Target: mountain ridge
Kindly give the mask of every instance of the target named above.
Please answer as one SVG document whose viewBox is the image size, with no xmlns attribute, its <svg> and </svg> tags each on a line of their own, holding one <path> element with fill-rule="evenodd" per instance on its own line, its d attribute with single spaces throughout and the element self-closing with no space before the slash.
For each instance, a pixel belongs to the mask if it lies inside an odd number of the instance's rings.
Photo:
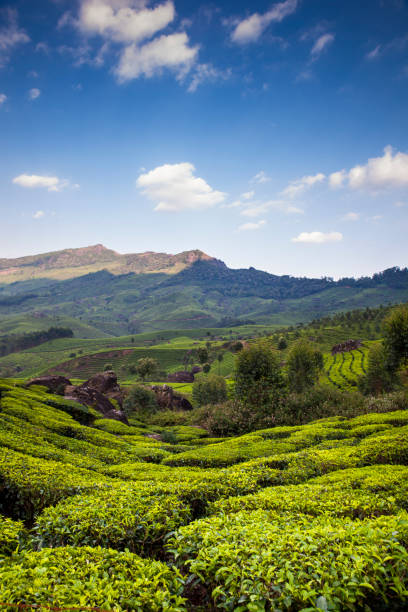
<svg viewBox="0 0 408 612">
<path fill-rule="evenodd" d="M 197 261 L 212 261 L 216 259 L 198 249 L 183 251 L 176 254 L 172 254 L 150 251 L 135 253 L 121 254 L 100 244 L 85 247 L 65 249 L 15 258 L 0 258 L 0 282 L 5 284 L 20 281 L 24 281 L 46 277 L 58 280 L 63 280 L 80 276 L 105 269 L 116 275 L 131 273 L 137 274 L 162 272 L 166 274 L 176 274 Z"/>
</svg>

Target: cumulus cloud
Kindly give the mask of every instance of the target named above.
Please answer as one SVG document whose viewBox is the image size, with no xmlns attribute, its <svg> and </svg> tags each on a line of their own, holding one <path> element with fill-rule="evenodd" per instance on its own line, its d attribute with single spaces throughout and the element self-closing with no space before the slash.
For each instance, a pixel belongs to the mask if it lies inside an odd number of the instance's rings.
<svg viewBox="0 0 408 612">
<path fill-rule="evenodd" d="M 292 238 L 292 242 L 299 243 L 314 244 L 318 244 L 334 242 L 338 242 L 343 239 L 343 235 L 338 232 L 333 232 L 325 233 L 318 231 L 311 232 L 301 232 L 296 238 Z"/>
<path fill-rule="evenodd" d="M 335 39 L 335 35 L 331 33 L 327 33 L 322 35 L 317 39 L 312 48 L 311 53 L 311 57 L 312 61 L 316 61 L 321 54 Z"/>
<path fill-rule="evenodd" d="M 48 176 L 34 175 L 22 174 L 12 179 L 12 182 L 15 184 L 25 188 L 44 188 L 51 192 L 58 192 L 71 185 L 67 179 L 61 179 L 55 176 Z M 74 188 L 78 188 L 80 185 L 73 185 Z"/>
<path fill-rule="evenodd" d="M 242 194 L 241 193 L 241 198 L 245 200 L 249 200 L 253 198 L 255 194 L 255 192 L 253 191 L 248 191 L 250 192 L 246 192 Z"/>
<path fill-rule="evenodd" d="M 323 173 L 319 173 L 312 176 L 305 176 L 299 179 L 293 181 L 282 191 L 282 195 L 289 198 L 293 198 L 304 192 L 305 190 L 310 188 L 316 184 L 322 182 L 326 178 Z"/>
<path fill-rule="evenodd" d="M 347 174 L 345 170 L 343 168 L 343 170 L 332 173 L 329 177 L 329 184 L 331 188 L 336 189 L 337 189 L 343 186 L 345 179 L 346 181 Z"/>
<path fill-rule="evenodd" d="M 5 103 L 7 99 L 7 95 L 3 93 L 1 93 L 0 96 L 0 108 L 1 106 L 1 105 Z"/>
<path fill-rule="evenodd" d="M 32 215 L 34 219 L 39 219 L 43 217 L 44 217 L 45 213 L 43 212 L 45 211 L 39 210 Z"/>
<path fill-rule="evenodd" d="M 10 54 L 14 48 L 21 44 L 29 42 L 30 38 L 23 29 L 19 28 L 18 23 L 18 15 L 17 10 L 9 8 L 0 11 L 0 16 L 3 15 L 5 19 L 6 25 L 0 28 L 0 67 L 6 64 L 10 58 Z"/>
<path fill-rule="evenodd" d="M 153 8 L 146 8 L 146 2 L 139 0 L 82 0 L 77 23 L 79 28 L 85 33 L 92 34 L 97 34 L 107 39 L 123 43 L 138 43 L 151 37 L 163 29 L 174 20 L 175 14 L 174 4 L 170 0 Z"/>
<path fill-rule="evenodd" d="M 202 178 L 194 176 L 195 168 L 189 161 L 176 164 L 165 164 L 141 175 L 137 180 L 137 185 L 148 198 L 157 203 L 154 210 L 159 211 L 179 212 L 185 210 L 200 210 L 215 206 L 225 200 L 226 194 L 220 191 L 215 190 Z"/>
<path fill-rule="evenodd" d="M 346 221 L 357 221 L 359 220 L 361 216 L 360 213 L 352 212 L 350 212 L 343 216 L 343 220 Z"/>
<path fill-rule="evenodd" d="M 391 146 L 387 146 L 384 150 L 384 156 L 369 159 L 366 165 L 358 165 L 352 168 L 348 174 L 348 184 L 353 189 L 380 189 L 404 187 L 408 187 L 408 154 L 400 152 L 394 152 Z"/>
<path fill-rule="evenodd" d="M 250 222 L 243 224 L 238 227 L 238 231 L 246 231 L 257 230 L 264 226 L 267 222 L 265 220 L 261 220 L 258 222 Z"/>
<path fill-rule="evenodd" d="M 272 179 L 262 170 L 261 169 L 251 180 L 251 182 L 260 183 L 260 184 L 265 183 L 270 181 Z"/>
<path fill-rule="evenodd" d="M 34 100 L 40 97 L 41 93 L 41 91 L 37 88 L 33 88 L 29 90 L 28 95 L 28 96 L 30 100 Z"/>
<path fill-rule="evenodd" d="M 140 47 L 136 45 L 130 45 L 125 48 L 115 72 L 120 82 L 122 82 L 136 78 L 142 75 L 150 77 L 158 73 L 164 68 L 168 68 L 177 71 L 180 77 L 189 69 L 196 58 L 198 51 L 198 47 L 190 47 L 188 37 L 186 33 L 179 33 L 166 36 L 163 35 Z"/>
<path fill-rule="evenodd" d="M 71 13 L 65 13 L 59 23 L 59 27 L 73 26 L 89 39 L 98 35 L 106 42 L 95 55 L 94 49 L 86 41 L 79 53 L 75 47 L 64 49 L 72 54 L 77 66 L 86 63 L 96 66 L 102 65 L 108 52 L 119 58 L 113 72 L 121 83 L 143 76 L 149 78 L 161 73 L 164 68 L 175 72 L 181 82 L 196 62 L 198 54 L 198 46 L 191 46 L 187 33 L 183 31 L 171 34 L 156 35 L 174 21 L 176 13 L 173 1 L 168 0 L 151 8 L 148 0 L 80 0 L 79 16 L 73 17 Z M 198 65 L 189 87 L 190 92 L 195 91 L 200 83 L 206 80 L 225 77 L 224 73 L 207 64 Z"/>
<path fill-rule="evenodd" d="M 270 10 L 263 14 L 255 13 L 237 23 L 231 34 L 231 40 L 238 44 L 247 44 L 258 40 L 266 28 L 273 22 L 280 22 L 286 17 L 295 12 L 298 4 L 298 0 L 285 0 L 285 1 L 274 5 Z"/>
</svg>

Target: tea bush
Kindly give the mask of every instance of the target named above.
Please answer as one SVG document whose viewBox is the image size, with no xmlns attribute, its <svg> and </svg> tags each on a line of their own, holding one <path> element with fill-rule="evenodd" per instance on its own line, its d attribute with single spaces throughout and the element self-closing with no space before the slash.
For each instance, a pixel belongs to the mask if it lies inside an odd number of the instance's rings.
<svg viewBox="0 0 408 612">
<path fill-rule="evenodd" d="M 24 604 L 28 606 L 61 607 L 69 609 L 76 607 L 92 607 L 104 610 L 124 611 L 129 610 L 150 610 L 154 612 L 164 611 L 181 612 L 186 610 L 185 600 L 182 596 L 183 582 L 180 575 L 176 569 L 171 569 L 163 563 L 141 558 L 134 554 L 96 547 L 64 547 L 24 553 L 11 563 L 3 566 L 0 570 L 0 601 L 10 603 L 10 610 L 15 608 L 12 604 Z"/>
</svg>

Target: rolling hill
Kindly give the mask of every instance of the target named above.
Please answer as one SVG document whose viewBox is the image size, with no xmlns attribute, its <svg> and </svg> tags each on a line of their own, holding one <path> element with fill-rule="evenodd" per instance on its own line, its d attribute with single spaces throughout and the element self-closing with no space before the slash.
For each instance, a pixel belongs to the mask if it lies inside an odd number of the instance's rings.
<svg viewBox="0 0 408 612">
<path fill-rule="evenodd" d="M 316 279 L 274 275 L 254 269 L 230 269 L 221 261 L 198 250 L 187 251 L 174 255 L 151 252 L 121 255 L 100 245 L 78 249 L 69 249 L 35 256 L 0 260 L 0 334 L 34 330 L 47 321 L 47 325 L 70 326 L 75 320 L 75 336 L 80 337 L 116 336 L 161 330 L 213 327 L 230 327 L 244 324 L 291 325 L 337 312 L 400 302 L 408 300 L 408 269 L 392 268 L 374 276 L 357 279 L 347 278 L 335 281 L 329 278 Z"/>
</svg>

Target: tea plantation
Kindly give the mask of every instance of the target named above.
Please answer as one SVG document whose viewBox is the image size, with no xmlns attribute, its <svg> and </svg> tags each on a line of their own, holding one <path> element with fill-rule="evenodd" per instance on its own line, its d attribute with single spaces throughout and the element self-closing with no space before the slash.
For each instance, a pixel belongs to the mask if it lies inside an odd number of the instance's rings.
<svg viewBox="0 0 408 612">
<path fill-rule="evenodd" d="M 205 429 L 189 426 L 168 427 L 174 443 L 166 443 L 147 436 L 165 430 L 132 419 L 131 426 L 102 418 L 95 411 L 46 392 L 41 386 L 25 389 L 21 382 L 0 380 L 0 603 L 3 610 L 50 608 L 155 611 L 219 610 L 250 611 L 402 611 L 408 608 L 408 410 L 374 413 L 350 419 L 335 416 L 301 426 L 269 428 L 234 438 L 210 439 Z"/>
</svg>

